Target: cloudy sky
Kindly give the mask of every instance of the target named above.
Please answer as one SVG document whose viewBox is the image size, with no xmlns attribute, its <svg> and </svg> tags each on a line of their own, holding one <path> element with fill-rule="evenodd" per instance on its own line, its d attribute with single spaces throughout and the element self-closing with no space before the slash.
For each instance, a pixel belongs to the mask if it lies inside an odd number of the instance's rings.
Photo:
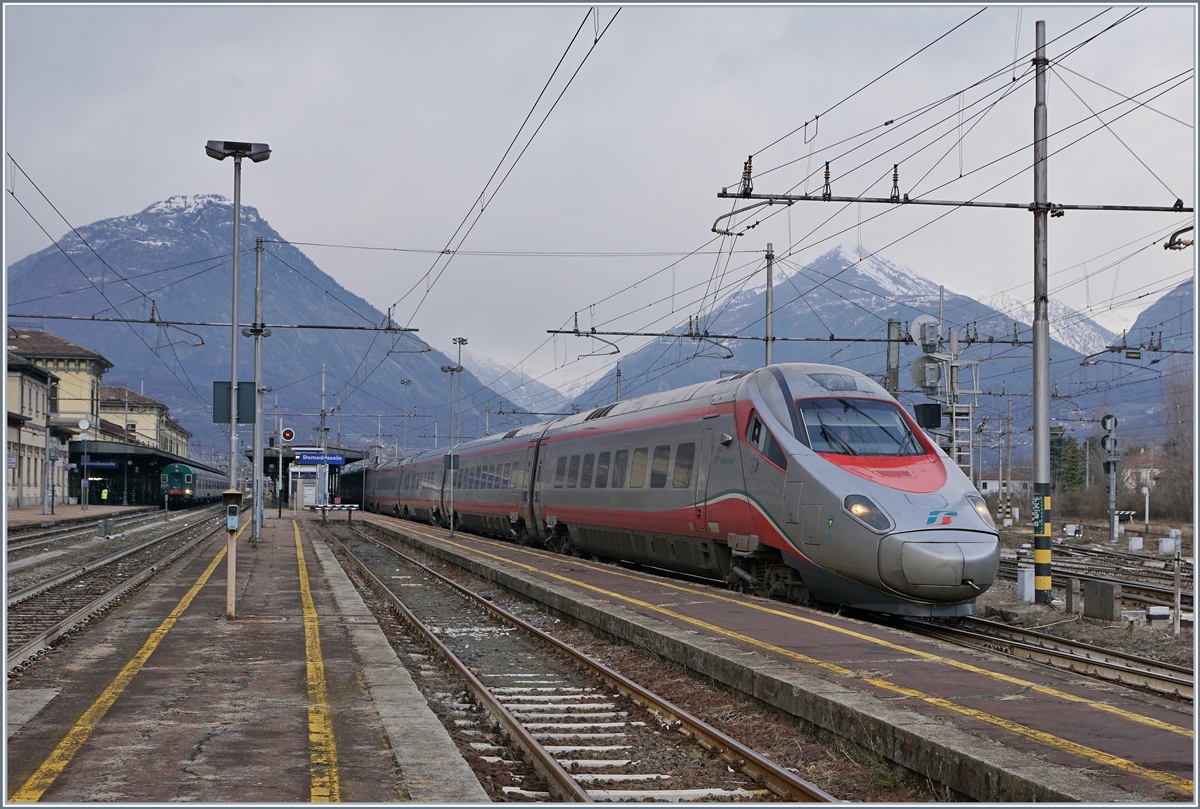
<svg viewBox="0 0 1200 809">
<path fill-rule="evenodd" d="M 452 336 L 467 336 L 471 351 L 566 385 L 597 369 L 601 360 L 574 361 L 590 350 L 587 340 L 547 337 L 579 313 L 580 327 L 663 330 L 685 322 L 739 283 L 758 284 L 768 241 L 782 262 L 804 262 L 843 242 L 860 243 L 962 294 L 1032 297 L 1032 216 L 1024 211 L 808 202 L 750 212 L 761 224 L 736 240 L 715 238 L 710 228 L 735 205 L 715 195 L 739 182 L 746 156 L 753 154 L 755 192 L 820 193 L 829 159 L 833 195 L 887 197 L 899 163 L 901 193 L 932 199 L 1030 203 L 1034 85 L 1029 63 L 1037 20 L 1046 20 L 1049 58 L 1050 200 L 1058 204 L 1195 205 L 1196 8 L 1096 6 L 766 7 L 603 6 L 63 6 L 6 4 L 4 8 L 5 149 L 75 226 L 138 211 L 173 194 L 232 193 L 232 166 L 204 157 L 206 139 L 269 142 L 272 159 L 243 169 L 243 198 L 292 242 L 342 246 L 301 248 L 344 286 L 421 330 L 421 336 L 449 354 Z M 1050 229 L 1051 294 L 1118 330 L 1163 292 L 1194 273 L 1194 250 L 1164 252 L 1160 242 L 1193 217 L 1173 213 L 1069 212 Z M 67 228 L 6 158 L 6 188 L 30 205 L 36 221 L 5 196 L 5 266 L 48 245 Z"/>
</svg>

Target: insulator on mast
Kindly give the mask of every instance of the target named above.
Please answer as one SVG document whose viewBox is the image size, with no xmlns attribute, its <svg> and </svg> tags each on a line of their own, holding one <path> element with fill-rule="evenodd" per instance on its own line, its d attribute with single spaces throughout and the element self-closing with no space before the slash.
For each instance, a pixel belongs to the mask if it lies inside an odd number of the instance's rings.
<svg viewBox="0 0 1200 809">
<path fill-rule="evenodd" d="M 893 186 L 891 191 L 890 200 L 893 202 L 900 202 L 900 193 L 898 185 L 898 164 L 894 164 L 893 177 Z"/>
<path fill-rule="evenodd" d="M 747 197 L 753 192 L 752 175 L 752 155 L 750 155 L 744 165 L 744 169 L 741 184 L 740 194 Z"/>
<path fill-rule="evenodd" d="M 824 175 L 825 182 L 822 196 L 824 200 L 828 201 L 831 197 L 830 170 L 830 165 L 829 161 L 826 161 Z"/>
</svg>

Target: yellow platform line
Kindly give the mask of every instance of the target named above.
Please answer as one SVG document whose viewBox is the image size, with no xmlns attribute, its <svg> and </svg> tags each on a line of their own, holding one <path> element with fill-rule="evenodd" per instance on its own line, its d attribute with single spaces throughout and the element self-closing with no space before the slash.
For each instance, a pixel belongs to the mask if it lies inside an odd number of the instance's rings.
<svg viewBox="0 0 1200 809">
<path fill-rule="evenodd" d="M 1010 675 L 976 666 L 966 662 L 909 647 L 847 628 L 838 626 L 764 605 L 728 597 L 716 592 L 708 592 L 663 581 L 664 586 L 680 592 L 726 602 L 797 622 L 803 623 L 934 662 L 939 662 L 955 668 L 1038 692 L 1061 700 L 1079 704 L 1120 717 L 1126 720 L 1189 738 L 1194 738 L 1194 729 L 1176 725 L 1101 702 Z M 572 560 L 573 564 L 617 577 L 640 581 L 639 577 L 609 568 L 601 568 L 579 560 Z M 517 547 L 518 552 L 537 556 L 537 551 Z M 433 534 L 422 534 L 432 539 L 446 540 Z"/>
<path fill-rule="evenodd" d="M 340 791 L 337 750 L 331 713 L 328 702 L 324 666 L 320 646 L 318 617 L 313 601 L 297 522 L 292 520 L 297 555 L 305 634 L 309 709 L 308 718 L 310 753 L 310 802 L 340 802 Z"/>
<path fill-rule="evenodd" d="M 12 802 L 37 802 L 62 772 L 70 763 L 110 708 L 157 648 L 209 579 L 225 555 L 228 547 L 221 547 L 211 563 L 168 616 L 154 631 L 134 656 L 85 712 L 39 768 L 11 798 Z"/>
<path fill-rule="evenodd" d="M 974 709 L 877 678 L 857 678 L 872 685 L 992 724 L 1050 747 L 1108 766 L 1176 788 L 1190 795 L 1193 791 L 1193 782 L 1166 772 L 1148 769 L 1128 760 Z M 702 628 L 712 633 L 725 636 L 795 660 L 820 667 L 840 676 L 856 677 L 853 671 L 839 665 L 816 659 L 641 600 L 474 548 L 413 529 L 415 533 L 447 543 L 459 548 L 510 564 L 647 609 Z M 956 662 L 848 630 L 844 630 L 816 621 L 729 598 L 664 583 L 675 590 L 707 596 L 782 616 L 789 617 L 933 660 L 951 663 Z M 638 578 L 603 568 L 603 572 L 634 579 Z M 962 664 L 966 668 L 988 675 L 995 673 Z M 572 559 L 572 564 L 579 564 L 593 570 L 600 569 Z M 1024 682 L 1001 674 L 1001 679 L 1017 683 Z M 1131 713 L 1128 718 L 1147 719 Z M 1089 702 L 1073 696 L 1072 701 Z"/>
</svg>

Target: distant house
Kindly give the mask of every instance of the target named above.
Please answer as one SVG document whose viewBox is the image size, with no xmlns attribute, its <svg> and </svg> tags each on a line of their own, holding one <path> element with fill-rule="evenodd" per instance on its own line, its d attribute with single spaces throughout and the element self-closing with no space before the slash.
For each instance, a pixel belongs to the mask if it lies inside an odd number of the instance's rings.
<svg viewBox="0 0 1200 809">
<path fill-rule="evenodd" d="M 152 398 L 126 388 L 105 386 L 100 388 L 100 411 L 105 423 L 115 427 L 120 440 L 150 446 L 178 456 L 187 457 L 189 442 L 192 434 L 170 417 L 168 406 Z"/>
<path fill-rule="evenodd" d="M 9 326 L 8 334 L 9 355 L 17 354 L 36 367 L 55 375 L 58 381 L 52 388 L 51 410 L 65 426 L 77 425 L 81 418 L 89 421 L 86 438 L 93 440 L 101 440 L 99 400 L 102 375 L 114 366 L 101 354 L 44 331 L 29 328 Z"/>
<path fill-rule="evenodd" d="M 78 428 L 72 428 L 58 417 L 55 393 L 60 382 L 59 377 L 33 364 L 16 350 L 10 348 L 6 353 L 6 408 L 7 412 L 6 455 L 6 501 L 9 508 L 19 508 L 41 504 L 48 492 L 60 499 L 66 490 L 67 472 L 63 465 L 68 457 L 68 442 Z"/>
<path fill-rule="evenodd" d="M 1153 449 L 1142 448 L 1136 455 L 1129 455 L 1121 458 L 1119 467 L 1124 487 L 1130 490 L 1139 490 L 1143 487 L 1153 488 L 1162 473 L 1162 469 L 1156 465 L 1156 461 L 1161 459 L 1161 452 L 1156 459 Z"/>
</svg>

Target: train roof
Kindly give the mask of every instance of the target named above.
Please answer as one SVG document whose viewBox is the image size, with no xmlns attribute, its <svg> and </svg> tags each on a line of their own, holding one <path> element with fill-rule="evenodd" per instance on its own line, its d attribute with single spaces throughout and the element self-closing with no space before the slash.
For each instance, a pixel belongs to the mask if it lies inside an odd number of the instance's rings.
<svg viewBox="0 0 1200 809">
<path fill-rule="evenodd" d="M 724 394 L 732 399 L 744 381 L 778 369 L 787 379 L 794 398 L 802 398 L 845 394 L 851 391 L 874 398 L 891 398 L 881 386 L 862 373 L 840 366 L 816 363 L 783 363 L 777 365 L 738 373 L 730 376 L 678 388 L 651 393 L 625 400 L 596 407 L 589 411 L 564 416 L 515 428 L 506 432 L 462 442 L 455 446 L 458 453 L 468 452 L 505 441 L 536 439 L 547 433 L 572 428 L 594 420 L 640 412 L 693 400 L 700 400 Z M 449 453 L 447 449 L 427 450 L 397 461 L 396 466 L 425 462 L 438 459 Z"/>
</svg>

